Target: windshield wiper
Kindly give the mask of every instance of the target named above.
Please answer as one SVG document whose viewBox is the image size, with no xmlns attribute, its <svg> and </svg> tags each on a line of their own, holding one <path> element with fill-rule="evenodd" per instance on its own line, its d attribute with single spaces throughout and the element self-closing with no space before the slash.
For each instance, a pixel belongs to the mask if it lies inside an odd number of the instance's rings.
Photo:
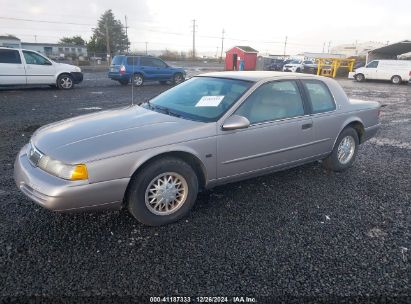
<svg viewBox="0 0 411 304">
<path fill-rule="evenodd" d="M 173 111 L 166 107 L 155 105 L 150 103 L 150 101 L 148 101 L 146 102 L 149 108 L 156 111 L 156 110 L 160 111 L 165 114 L 172 116 L 178 117 L 182 117 L 182 115 L 174 111 Z"/>
</svg>

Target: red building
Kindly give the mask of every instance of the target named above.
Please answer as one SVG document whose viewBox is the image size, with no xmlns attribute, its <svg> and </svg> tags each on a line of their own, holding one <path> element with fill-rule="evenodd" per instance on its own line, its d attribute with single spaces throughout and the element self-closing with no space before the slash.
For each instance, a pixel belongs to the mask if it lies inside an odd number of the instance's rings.
<svg viewBox="0 0 411 304">
<path fill-rule="evenodd" d="M 240 70 L 240 60 L 244 60 L 244 70 L 255 70 L 257 61 L 257 57 L 258 51 L 248 46 L 235 46 L 226 52 L 225 66 L 225 70 Z"/>
</svg>

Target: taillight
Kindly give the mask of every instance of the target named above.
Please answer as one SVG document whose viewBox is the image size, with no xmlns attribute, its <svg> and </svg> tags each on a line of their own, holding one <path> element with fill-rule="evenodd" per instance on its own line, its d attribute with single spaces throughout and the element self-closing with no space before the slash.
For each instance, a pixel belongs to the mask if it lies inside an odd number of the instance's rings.
<svg viewBox="0 0 411 304">
<path fill-rule="evenodd" d="M 120 70 L 119 70 L 121 75 L 124 75 L 126 71 L 126 69 L 124 65 L 123 64 L 120 68 Z"/>
</svg>

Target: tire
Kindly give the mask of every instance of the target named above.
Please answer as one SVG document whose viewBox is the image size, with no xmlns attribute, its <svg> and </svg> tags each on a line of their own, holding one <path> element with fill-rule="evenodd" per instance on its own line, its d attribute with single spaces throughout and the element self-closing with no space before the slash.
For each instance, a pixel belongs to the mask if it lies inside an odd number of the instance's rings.
<svg viewBox="0 0 411 304">
<path fill-rule="evenodd" d="M 355 80 L 359 82 L 363 82 L 365 79 L 364 75 L 360 73 L 355 75 Z"/>
<path fill-rule="evenodd" d="M 119 80 L 119 83 L 124 86 L 128 85 L 129 81 L 130 80 Z"/>
<path fill-rule="evenodd" d="M 340 134 L 336 142 L 332 152 L 323 162 L 324 167 L 329 170 L 340 172 L 344 171 L 351 167 L 356 157 L 358 150 L 359 140 L 357 132 L 351 127 L 346 127 Z M 346 156 L 345 158 L 342 156 Z"/>
<path fill-rule="evenodd" d="M 126 202 L 129 212 L 140 222 L 146 225 L 153 226 L 165 225 L 176 221 L 186 216 L 195 203 L 198 191 L 198 179 L 192 167 L 180 159 L 167 157 L 151 163 L 144 167 L 140 173 L 133 177 L 130 183 L 126 198 Z M 167 184 L 171 187 L 166 195 L 166 199 L 171 199 L 172 201 L 164 203 L 160 201 L 165 197 L 161 196 L 156 197 L 155 194 L 162 190 L 156 190 L 156 184 L 160 187 L 164 185 L 163 179 L 171 176 L 175 181 L 179 181 L 178 189 L 172 187 L 172 183 Z M 178 196 L 172 196 L 176 193 L 172 190 L 178 191 Z"/>
<path fill-rule="evenodd" d="M 183 82 L 184 80 L 183 75 L 180 73 L 176 73 L 173 77 L 173 84 L 176 85 L 177 85 Z"/>
<path fill-rule="evenodd" d="M 401 84 L 402 80 L 400 76 L 396 75 L 394 75 L 391 79 L 391 81 L 392 83 L 397 85 Z"/>
<path fill-rule="evenodd" d="M 298 67 L 296 70 L 297 73 L 300 73 L 301 71 L 300 67 L 299 69 Z"/>
<path fill-rule="evenodd" d="M 60 89 L 65 90 L 69 90 L 73 88 L 74 86 L 73 77 L 69 74 L 63 74 L 59 76 L 57 80 L 57 87 Z"/>
<path fill-rule="evenodd" d="M 138 74 L 134 74 L 132 78 L 132 84 L 137 87 L 139 87 L 143 85 L 144 81 L 144 76 L 142 74 L 136 73 Z"/>
</svg>

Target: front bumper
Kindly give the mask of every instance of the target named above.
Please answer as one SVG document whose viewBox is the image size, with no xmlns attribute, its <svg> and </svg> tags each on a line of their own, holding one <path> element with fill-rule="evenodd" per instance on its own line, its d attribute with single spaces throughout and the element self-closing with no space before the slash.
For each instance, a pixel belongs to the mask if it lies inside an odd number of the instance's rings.
<svg viewBox="0 0 411 304">
<path fill-rule="evenodd" d="M 27 144 L 20 151 L 15 161 L 14 168 L 14 177 L 17 187 L 28 197 L 43 207 L 55 211 L 97 210 L 114 209 L 121 209 L 123 198 L 130 178 L 119 179 L 91 184 L 87 181 L 69 181 L 55 177 L 36 167 L 30 163 L 26 153 L 27 149 Z"/>
<path fill-rule="evenodd" d="M 73 78 L 73 80 L 74 84 L 78 84 L 82 82 L 83 80 L 83 73 L 81 72 L 72 72 L 70 73 Z"/>
</svg>

